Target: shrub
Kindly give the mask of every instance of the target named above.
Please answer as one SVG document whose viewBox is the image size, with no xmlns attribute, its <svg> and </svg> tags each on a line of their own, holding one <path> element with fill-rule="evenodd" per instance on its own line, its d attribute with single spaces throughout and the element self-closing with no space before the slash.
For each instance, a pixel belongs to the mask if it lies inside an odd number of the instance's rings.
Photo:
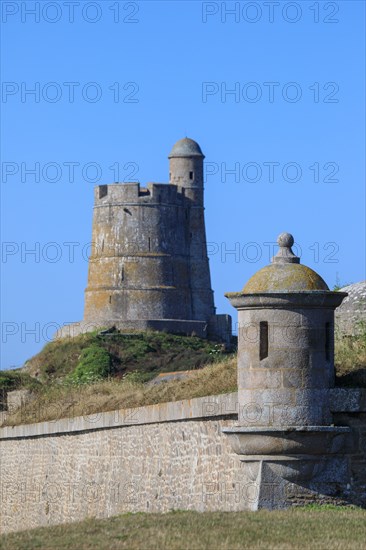
<svg viewBox="0 0 366 550">
<path fill-rule="evenodd" d="M 123 381 L 132 384 L 141 385 L 146 383 L 153 379 L 155 376 L 154 372 L 144 372 L 135 370 L 135 371 L 130 372 L 126 373 L 123 377 Z"/>
<path fill-rule="evenodd" d="M 77 384 L 88 383 L 100 380 L 107 377 L 110 374 L 111 360 L 109 353 L 97 344 L 92 344 L 83 350 L 78 363 L 74 371 L 69 376 L 67 380 Z"/>
</svg>

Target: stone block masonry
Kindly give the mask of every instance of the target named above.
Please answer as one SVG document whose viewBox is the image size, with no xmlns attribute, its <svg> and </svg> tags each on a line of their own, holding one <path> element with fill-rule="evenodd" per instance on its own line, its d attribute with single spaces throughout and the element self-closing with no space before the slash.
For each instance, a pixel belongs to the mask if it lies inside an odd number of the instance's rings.
<svg viewBox="0 0 366 550">
<path fill-rule="evenodd" d="M 77 521 L 90 517 L 104 518 L 125 512 L 164 512 L 176 509 L 203 511 L 237 511 L 251 509 L 258 489 L 258 473 L 251 465 L 240 461 L 222 430 L 234 426 L 238 419 L 238 401 L 235 393 L 125 410 L 111 411 L 94 415 L 26 425 L 0 428 L 0 490 L 1 498 L 0 533 Z M 331 408 L 336 425 L 351 426 L 351 436 L 347 452 L 350 458 L 351 480 L 347 502 L 366 506 L 366 390 L 334 389 L 331 393 Z M 345 502 L 344 497 L 329 497 L 320 491 L 310 491 L 299 485 L 288 482 L 284 488 L 289 503 L 298 504 L 313 502 Z M 265 489 L 270 493 L 274 488 L 269 485 Z M 343 454 L 338 462 L 341 468 Z"/>
</svg>

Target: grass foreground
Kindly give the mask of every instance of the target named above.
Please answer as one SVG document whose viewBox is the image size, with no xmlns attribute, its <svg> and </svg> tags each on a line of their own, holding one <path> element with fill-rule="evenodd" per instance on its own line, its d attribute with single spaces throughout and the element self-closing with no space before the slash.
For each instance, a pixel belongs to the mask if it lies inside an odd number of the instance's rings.
<svg viewBox="0 0 366 550">
<path fill-rule="evenodd" d="M 164 514 L 126 514 L 102 520 L 90 519 L 78 523 L 42 528 L 6 535 L 0 538 L 0 549 L 5 550 L 31 550 L 35 549 L 50 550 L 87 550 L 91 549 L 106 550 L 126 549 L 131 550 L 257 550 L 292 550 L 297 549 L 328 550 L 361 550 L 366 548 L 366 510 L 350 507 L 337 507 L 329 506 L 311 506 L 284 511 L 232 512 L 171 512 Z"/>
</svg>

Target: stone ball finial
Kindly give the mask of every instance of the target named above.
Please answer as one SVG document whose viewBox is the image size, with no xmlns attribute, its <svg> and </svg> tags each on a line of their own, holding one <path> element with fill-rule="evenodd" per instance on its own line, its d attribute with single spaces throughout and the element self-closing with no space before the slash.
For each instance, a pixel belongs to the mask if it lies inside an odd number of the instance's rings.
<svg viewBox="0 0 366 550">
<path fill-rule="evenodd" d="M 277 242 L 280 248 L 276 255 L 272 259 L 272 263 L 300 263 L 300 258 L 296 256 L 293 252 L 291 248 L 294 243 L 294 238 L 291 234 L 287 232 L 283 232 L 277 237 Z"/>
<path fill-rule="evenodd" d="M 294 238 L 290 233 L 284 232 L 280 234 L 277 239 L 277 242 L 280 247 L 292 247 L 294 243 Z"/>
</svg>

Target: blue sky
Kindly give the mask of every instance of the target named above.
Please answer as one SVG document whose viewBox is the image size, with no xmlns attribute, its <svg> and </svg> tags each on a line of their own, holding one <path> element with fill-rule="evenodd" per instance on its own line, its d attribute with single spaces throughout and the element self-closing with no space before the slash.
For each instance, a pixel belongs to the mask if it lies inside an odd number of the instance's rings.
<svg viewBox="0 0 366 550">
<path fill-rule="evenodd" d="M 254 272 L 269 262 L 271 244 L 282 230 L 293 232 L 303 262 L 319 272 L 329 285 L 365 280 L 365 117 L 364 106 L 365 4 L 361 1 L 321 2 L 154 2 L 83 1 L 68 4 L 64 2 L 2 2 L 2 307 L 2 369 L 20 365 L 43 346 L 58 325 L 82 319 L 92 215 L 93 185 L 134 178 L 140 181 L 168 181 L 168 154 L 174 142 L 186 135 L 198 141 L 206 157 L 205 206 L 212 281 L 218 312 L 236 314 L 224 297 L 224 292 L 239 290 Z"/>
</svg>

